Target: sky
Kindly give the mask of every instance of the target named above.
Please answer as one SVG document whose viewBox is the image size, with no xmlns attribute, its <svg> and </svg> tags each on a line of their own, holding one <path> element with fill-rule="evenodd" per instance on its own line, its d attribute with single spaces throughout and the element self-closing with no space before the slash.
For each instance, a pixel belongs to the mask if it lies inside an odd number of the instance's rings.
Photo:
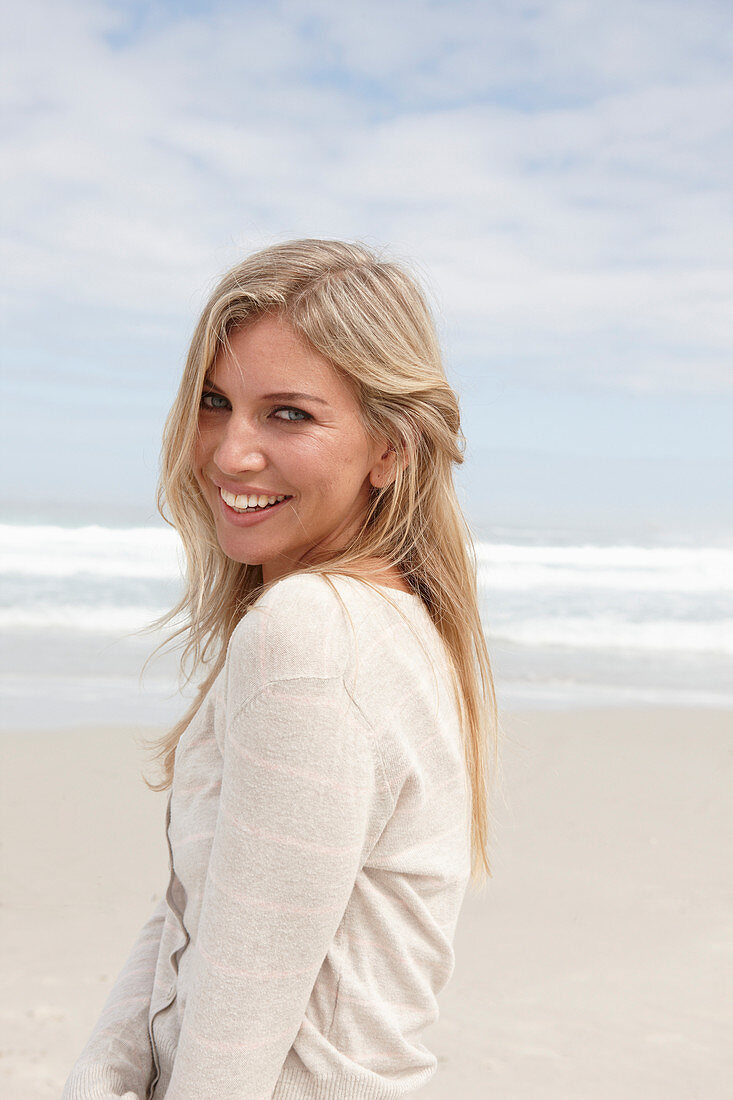
<svg viewBox="0 0 733 1100">
<path fill-rule="evenodd" d="M 477 533 L 534 526 L 722 538 L 731 535 L 733 242 L 733 5 L 715 0 L 579 0 L 496 2 L 482 0 L 226 3 L 3 0 L 3 94 L 0 304 L 2 310 L 3 468 L 10 473 L 0 494 L 0 519 L 153 518 L 159 440 L 197 314 L 220 274 L 252 249 L 291 237 L 318 236 L 361 240 L 408 264 L 426 287 L 436 314 L 449 377 L 460 397 L 467 448 L 456 484 Z"/>
</svg>

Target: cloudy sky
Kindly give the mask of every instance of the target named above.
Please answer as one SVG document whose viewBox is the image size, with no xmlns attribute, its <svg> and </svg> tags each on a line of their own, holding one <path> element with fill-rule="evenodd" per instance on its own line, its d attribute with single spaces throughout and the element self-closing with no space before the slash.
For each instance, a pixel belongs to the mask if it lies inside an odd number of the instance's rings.
<svg viewBox="0 0 733 1100">
<path fill-rule="evenodd" d="M 733 7 L 724 0 L 536 0 L 379 0 L 240 3 L 3 0 L 4 196 L 0 229 L 5 468 L 13 471 L 2 494 L 6 515 L 96 514 L 151 515 L 160 433 L 197 312 L 216 277 L 251 248 L 297 236 L 359 238 L 411 263 L 430 292 L 438 316 L 448 372 L 460 396 L 469 448 L 458 484 L 478 530 L 502 524 L 731 530 L 732 433 L 733 165 Z"/>
</svg>

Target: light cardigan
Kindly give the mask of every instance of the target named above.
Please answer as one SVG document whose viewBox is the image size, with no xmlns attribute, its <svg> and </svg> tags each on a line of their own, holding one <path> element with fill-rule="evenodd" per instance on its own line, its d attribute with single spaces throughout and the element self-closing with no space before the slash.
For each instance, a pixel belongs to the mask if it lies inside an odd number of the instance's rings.
<svg viewBox="0 0 733 1100">
<path fill-rule="evenodd" d="M 166 823 L 171 872 L 167 892 L 144 926 L 64 1087 L 63 1100 L 163 1100 L 328 1100 L 402 1097 L 427 1084 L 438 1062 L 422 1041 L 423 1030 L 438 1018 L 437 997 L 454 971 L 453 937 L 470 874 L 470 800 L 458 718 L 443 641 L 418 595 L 391 589 L 373 590 L 355 578 L 331 576 L 349 614 L 322 576 L 292 574 L 273 585 L 239 622 L 231 637 L 224 666 L 178 744 Z"/>
</svg>

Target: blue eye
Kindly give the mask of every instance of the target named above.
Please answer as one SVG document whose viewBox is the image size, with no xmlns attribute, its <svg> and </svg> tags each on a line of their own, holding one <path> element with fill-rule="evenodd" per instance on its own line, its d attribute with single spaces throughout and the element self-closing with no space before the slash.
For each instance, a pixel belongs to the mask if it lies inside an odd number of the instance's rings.
<svg viewBox="0 0 733 1100">
<path fill-rule="evenodd" d="M 217 411 L 225 406 L 219 405 L 211 405 L 207 403 L 207 399 L 212 399 L 216 401 L 222 401 L 225 405 L 228 403 L 226 398 L 221 395 L 211 391 L 207 391 L 202 394 L 200 403 L 202 408 L 212 411 Z"/>
<path fill-rule="evenodd" d="M 272 415 L 278 419 L 287 423 L 301 423 L 313 419 L 311 415 L 303 410 L 293 407 L 281 406 L 274 409 Z M 210 412 L 223 411 L 227 409 L 229 405 L 228 399 L 213 391 L 206 391 L 201 394 L 200 408 Z M 278 413 L 295 414 L 281 417 Z"/>
<path fill-rule="evenodd" d="M 288 422 L 294 423 L 301 422 L 312 419 L 312 416 L 303 410 L 291 407 L 279 407 L 272 411 L 274 415 L 280 412 L 294 413 L 298 414 L 298 419 L 284 418 Z M 284 419 L 279 417 L 278 417 L 278 419 Z"/>
</svg>

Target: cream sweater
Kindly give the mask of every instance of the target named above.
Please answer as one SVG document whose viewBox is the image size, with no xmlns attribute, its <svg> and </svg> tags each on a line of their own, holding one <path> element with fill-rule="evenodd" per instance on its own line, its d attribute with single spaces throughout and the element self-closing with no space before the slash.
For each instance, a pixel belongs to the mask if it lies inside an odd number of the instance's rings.
<svg viewBox="0 0 733 1100">
<path fill-rule="evenodd" d="M 290 575 L 273 586 L 243 618 L 231 636 L 225 665 L 178 745 L 166 824 L 171 870 L 167 893 L 148 919 L 65 1086 L 62 1100 L 209 1100 L 329 1100 L 403 1097 L 426 1085 L 438 1061 L 422 1042 L 423 1031 L 438 1018 L 437 997 L 454 971 L 453 937 L 470 873 L 469 794 L 458 720 L 443 643 L 418 595 L 385 589 L 374 592 L 356 578 L 332 577 L 349 613 L 319 576 Z"/>
</svg>

